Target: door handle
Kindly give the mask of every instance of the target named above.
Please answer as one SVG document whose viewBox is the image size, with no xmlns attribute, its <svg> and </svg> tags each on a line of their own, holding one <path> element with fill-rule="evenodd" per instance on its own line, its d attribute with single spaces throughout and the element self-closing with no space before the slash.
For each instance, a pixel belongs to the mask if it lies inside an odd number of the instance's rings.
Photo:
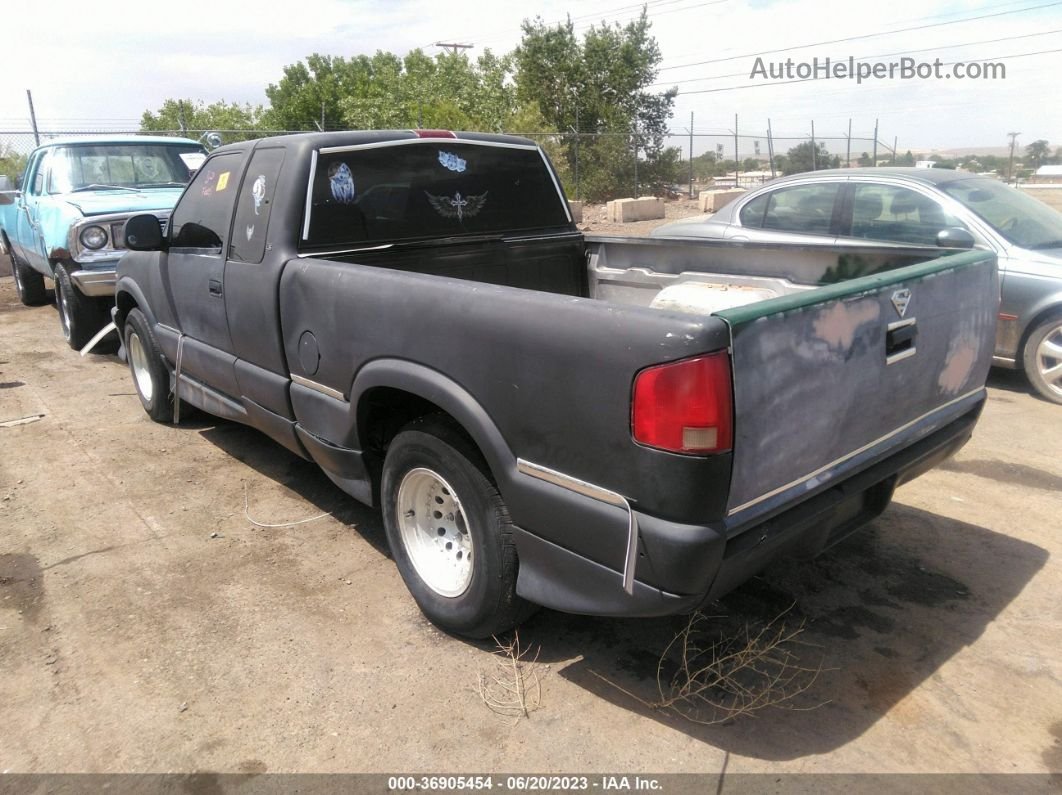
<svg viewBox="0 0 1062 795">
<path fill-rule="evenodd" d="M 223 295 L 222 282 L 216 279 L 210 279 L 208 283 L 208 291 L 211 296 L 220 297 Z"/>
<path fill-rule="evenodd" d="M 913 318 L 890 324 L 887 328 L 885 343 L 886 365 L 891 364 L 914 355 L 916 351 L 915 344 L 917 336 L 916 319 Z"/>
</svg>

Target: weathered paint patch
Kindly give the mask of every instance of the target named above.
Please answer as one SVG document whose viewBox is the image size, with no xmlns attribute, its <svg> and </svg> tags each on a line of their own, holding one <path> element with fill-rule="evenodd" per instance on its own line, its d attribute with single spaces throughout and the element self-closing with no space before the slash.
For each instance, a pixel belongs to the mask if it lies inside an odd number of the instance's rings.
<svg viewBox="0 0 1062 795">
<path fill-rule="evenodd" d="M 979 347 L 977 340 L 968 333 L 963 333 L 951 341 L 943 369 L 938 379 L 938 385 L 945 394 L 956 395 L 966 386 L 978 357 Z"/>
<path fill-rule="evenodd" d="M 850 303 L 838 302 L 819 312 L 813 323 L 813 330 L 816 337 L 825 342 L 831 348 L 842 352 L 851 349 L 858 328 L 864 324 L 878 319 L 882 310 L 876 299 L 866 299 Z"/>
</svg>

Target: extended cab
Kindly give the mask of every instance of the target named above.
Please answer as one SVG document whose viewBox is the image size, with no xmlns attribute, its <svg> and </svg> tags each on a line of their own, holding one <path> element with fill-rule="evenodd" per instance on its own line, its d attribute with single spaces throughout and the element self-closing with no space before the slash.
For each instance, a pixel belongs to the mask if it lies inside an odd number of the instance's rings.
<svg viewBox="0 0 1062 795">
<path fill-rule="evenodd" d="M 212 153 L 177 204 L 167 230 L 150 214 L 126 223 L 127 253 L 119 265 L 115 314 L 139 399 L 153 420 L 176 421 L 185 403 L 258 428 L 295 454 L 317 462 L 342 491 L 380 508 L 398 570 L 426 616 L 449 631 L 481 638 L 517 623 L 534 604 L 587 614 L 648 616 L 687 611 L 730 590 L 780 555 L 813 555 L 883 511 L 896 487 L 952 454 L 968 440 L 984 402 L 999 291 L 993 254 L 889 247 L 853 250 L 638 239 L 585 238 L 574 226 L 555 174 L 543 152 L 528 139 L 466 133 L 393 131 L 297 135 L 226 146 Z"/>
<path fill-rule="evenodd" d="M 53 280 L 63 336 L 74 349 L 82 348 L 108 320 L 114 292 L 116 263 L 125 249 L 122 233 L 124 222 L 132 215 L 149 211 L 164 222 L 195 169 L 205 159 L 206 149 L 194 141 L 179 138 L 123 135 L 106 137 L 48 141 L 30 154 L 20 191 L 0 195 L 0 244 L 10 257 L 17 292 L 24 305 L 39 305 L 49 299 L 44 279 Z"/>
</svg>

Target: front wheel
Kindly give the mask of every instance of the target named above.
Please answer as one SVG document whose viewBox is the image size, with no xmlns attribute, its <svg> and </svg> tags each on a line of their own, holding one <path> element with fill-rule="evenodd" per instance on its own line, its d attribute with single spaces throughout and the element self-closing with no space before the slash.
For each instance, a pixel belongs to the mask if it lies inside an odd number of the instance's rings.
<svg viewBox="0 0 1062 795">
<path fill-rule="evenodd" d="M 8 251 L 17 295 L 21 303 L 26 306 L 37 306 L 48 302 L 49 298 L 48 291 L 45 286 L 43 276 L 21 260 L 15 253 L 10 243 L 5 236 L 5 245 Z"/>
<path fill-rule="evenodd" d="M 470 638 L 485 638 L 511 629 L 531 612 L 531 605 L 516 595 L 517 558 L 508 511 L 478 451 L 451 423 L 440 417 L 426 417 L 410 423 L 394 438 L 385 458 L 382 483 L 382 512 L 389 545 L 402 578 L 423 613 L 441 629 Z"/>
<path fill-rule="evenodd" d="M 124 337 L 128 363 L 138 397 L 145 411 L 155 422 L 170 422 L 173 417 L 173 400 L 168 369 L 146 318 L 140 310 L 133 308 L 128 314 L 125 324 Z"/>
<path fill-rule="evenodd" d="M 1062 314 L 1045 320 L 1032 331 L 1026 343 L 1023 362 L 1026 376 L 1031 384 L 1043 397 L 1055 403 L 1062 404 Z"/>
<path fill-rule="evenodd" d="M 55 295 L 63 336 L 71 348 L 78 350 L 84 347 L 107 322 L 105 308 L 103 302 L 87 296 L 75 287 L 65 266 L 57 265 L 55 271 Z"/>
</svg>

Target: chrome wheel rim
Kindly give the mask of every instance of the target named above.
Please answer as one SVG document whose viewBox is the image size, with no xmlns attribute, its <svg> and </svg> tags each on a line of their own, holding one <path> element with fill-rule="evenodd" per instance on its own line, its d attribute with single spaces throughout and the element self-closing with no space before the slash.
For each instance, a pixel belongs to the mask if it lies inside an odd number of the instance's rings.
<svg viewBox="0 0 1062 795">
<path fill-rule="evenodd" d="M 69 341 L 71 336 L 71 322 L 69 306 L 65 292 L 61 286 L 57 283 L 56 292 L 56 299 L 58 306 L 62 332 L 65 340 Z"/>
<path fill-rule="evenodd" d="M 397 522 L 403 546 L 416 572 L 428 587 L 439 595 L 451 598 L 459 596 L 467 590 L 471 582 L 473 571 L 473 544 L 459 498 L 447 482 L 438 473 L 426 468 L 414 468 L 405 475 L 398 489 L 397 502 Z"/>
<path fill-rule="evenodd" d="M 1044 337 L 1037 346 L 1035 362 L 1039 375 L 1050 391 L 1058 396 L 1062 396 L 1062 321 L 1053 327 Z"/>
<path fill-rule="evenodd" d="M 153 397 L 153 386 L 147 353 L 138 334 L 134 331 L 129 334 L 127 343 L 129 360 L 135 383 L 138 391 L 146 402 L 150 403 Z"/>
</svg>

